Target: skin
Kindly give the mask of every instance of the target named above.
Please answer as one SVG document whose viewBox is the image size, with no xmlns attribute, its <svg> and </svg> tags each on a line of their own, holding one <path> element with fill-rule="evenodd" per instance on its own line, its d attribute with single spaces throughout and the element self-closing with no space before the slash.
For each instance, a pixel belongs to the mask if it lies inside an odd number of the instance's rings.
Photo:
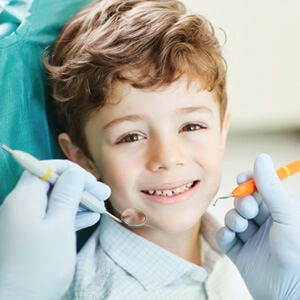
<svg viewBox="0 0 300 300">
<path fill-rule="evenodd" d="M 121 96 L 122 100 L 106 106 L 91 114 L 85 128 L 86 137 L 92 160 L 88 159 L 78 146 L 74 145 L 66 133 L 60 134 L 59 141 L 61 146 L 67 157 L 82 166 L 111 187 L 112 193 L 110 200 L 117 216 L 124 210 L 130 207 L 137 208 L 143 211 L 147 217 L 147 223 L 144 227 L 136 229 L 129 229 L 177 255 L 197 264 L 201 264 L 200 257 L 199 231 L 201 222 L 201 217 L 217 193 L 221 180 L 221 162 L 225 144 L 230 115 L 227 111 L 223 123 L 220 124 L 219 104 L 215 100 L 212 92 L 199 90 L 199 84 L 194 83 L 187 88 L 187 81 L 182 79 L 159 91 L 147 91 L 133 88 L 124 84 L 118 84 L 118 92 Z M 189 190 L 174 196 L 154 196 L 148 194 L 149 190 L 172 190 L 188 183 L 194 183 Z"/>
</svg>

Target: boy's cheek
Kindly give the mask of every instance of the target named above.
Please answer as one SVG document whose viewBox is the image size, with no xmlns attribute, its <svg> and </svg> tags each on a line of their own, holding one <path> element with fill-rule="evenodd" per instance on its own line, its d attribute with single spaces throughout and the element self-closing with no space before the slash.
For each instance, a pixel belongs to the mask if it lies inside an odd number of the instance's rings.
<svg viewBox="0 0 300 300">
<path fill-rule="evenodd" d="M 98 168 L 101 178 L 102 181 L 110 186 L 112 190 L 112 193 L 118 189 L 128 186 L 129 186 L 131 170 L 130 172 L 130 166 L 119 163 L 117 160 L 114 160 L 114 163 L 110 163 L 110 160 L 106 160 L 106 162 L 103 161 L 100 168 L 98 165 Z"/>
<path fill-rule="evenodd" d="M 230 121 L 231 117 L 231 113 L 230 109 L 227 109 L 225 115 L 224 120 L 222 126 L 220 142 L 221 152 L 222 150 L 222 156 L 225 150 L 227 137 L 229 129 Z"/>
</svg>

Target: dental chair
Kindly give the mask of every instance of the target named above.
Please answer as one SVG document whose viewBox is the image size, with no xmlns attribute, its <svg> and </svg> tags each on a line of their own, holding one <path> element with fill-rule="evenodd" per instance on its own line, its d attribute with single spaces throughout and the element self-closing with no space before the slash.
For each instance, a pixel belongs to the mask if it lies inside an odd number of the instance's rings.
<svg viewBox="0 0 300 300">
<path fill-rule="evenodd" d="M 52 101 L 47 83 L 45 70 L 42 60 L 42 54 L 46 46 L 51 45 L 55 40 L 64 23 L 91 0 L 20 0 L 16 1 L 10 0 L 3 0 L 0 4 L 0 144 L 4 144 L 13 149 L 25 151 L 40 159 L 64 158 L 57 141 L 57 136 L 59 132 L 59 127 L 56 122 L 52 107 Z M 18 165 L 10 155 L 1 148 L 0 153 L 0 205 L 8 193 L 13 189 L 24 170 Z M 85 239 L 78 237 L 78 247 L 81 247 Z"/>
</svg>

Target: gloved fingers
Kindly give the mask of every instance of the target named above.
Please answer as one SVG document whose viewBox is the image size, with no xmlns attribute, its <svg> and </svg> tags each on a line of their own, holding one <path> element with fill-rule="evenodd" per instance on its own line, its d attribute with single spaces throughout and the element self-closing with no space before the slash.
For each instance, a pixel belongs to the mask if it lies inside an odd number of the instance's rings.
<svg viewBox="0 0 300 300">
<path fill-rule="evenodd" d="M 102 185 L 97 182 L 95 177 L 91 174 L 82 168 L 77 165 L 73 164 L 72 166 L 63 171 L 63 172 L 57 180 L 51 192 L 49 199 L 48 214 L 50 219 L 52 214 L 55 219 L 59 215 L 63 218 L 67 216 L 72 215 L 74 221 L 78 207 L 81 196 L 86 186 L 91 186 L 92 182 L 95 185 Z"/>
<path fill-rule="evenodd" d="M 109 186 L 101 182 L 96 182 L 96 184 L 93 182 L 91 182 L 87 184 L 86 189 L 89 193 L 96 197 L 99 201 L 104 201 L 109 198 L 111 194 L 111 190 Z"/>
<path fill-rule="evenodd" d="M 237 239 L 236 234 L 235 232 L 226 227 L 223 227 L 219 229 L 217 233 L 217 241 L 224 253 L 226 253 L 237 243 Z"/>
<path fill-rule="evenodd" d="M 260 207 L 260 206 L 263 202 L 263 200 L 260 194 L 259 195 L 259 191 L 258 193 L 257 191 L 252 194 L 252 195 L 255 199 L 259 207 Z"/>
<path fill-rule="evenodd" d="M 73 166 L 64 171 L 57 180 L 51 192 L 49 199 L 49 215 L 51 212 L 51 210 L 56 210 L 65 209 L 74 213 L 74 217 L 77 210 L 82 193 L 84 189 L 85 182 L 84 181 L 90 178 L 84 178 L 85 174 L 79 170 L 80 169 Z"/>
<path fill-rule="evenodd" d="M 238 233 L 237 232 L 237 237 L 244 243 L 246 243 L 251 236 L 252 236 L 258 231 L 259 227 L 254 221 L 250 220 L 248 222 L 248 226 L 246 230 L 242 232 Z"/>
<path fill-rule="evenodd" d="M 25 170 L 21 177 L 16 186 L 12 191 L 6 198 L 3 204 L 4 206 L 19 207 L 19 211 L 23 213 L 29 209 L 31 214 L 39 217 L 40 218 L 44 218 L 46 212 L 47 206 L 47 193 L 51 184 L 41 180 L 35 175 Z"/>
<path fill-rule="evenodd" d="M 95 185 L 96 178 L 89 172 L 84 169 L 78 165 L 68 160 L 45 160 L 41 162 L 43 162 L 55 172 L 60 175 L 66 170 L 73 167 L 81 169 L 84 174 L 85 172 L 87 177 L 88 175 L 90 178 L 89 180 L 85 181 L 85 190 L 89 191 L 89 193 L 96 197 L 98 199 L 102 201 L 108 199 L 111 193 L 111 191 L 110 187 L 105 184 L 101 182 L 96 183 Z"/>
<path fill-rule="evenodd" d="M 60 175 L 66 170 L 72 167 L 78 167 L 84 169 L 72 161 L 65 159 L 52 159 L 50 160 L 42 160 L 42 164 L 43 163 L 51 169 L 51 170 L 59 175 Z M 92 173 L 91 176 L 93 176 Z"/>
<path fill-rule="evenodd" d="M 258 209 L 262 203 L 262 199 L 258 192 L 254 192 L 253 194 L 243 198 L 235 198 L 234 203 L 237 210 L 240 214 L 246 218 L 251 219 L 255 217 L 258 213 Z M 249 170 L 241 173 L 237 176 L 237 183 L 240 184 L 253 179 L 253 172 Z M 256 201 L 256 205 L 253 199 L 253 197 Z"/>
<path fill-rule="evenodd" d="M 234 205 L 239 214 L 246 219 L 252 219 L 257 216 L 257 215 L 259 211 L 259 205 L 255 198 L 251 195 L 241 198 L 235 198 L 234 201 Z"/>
<path fill-rule="evenodd" d="M 77 214 L 76 215 L 81 213 L 82 212 L 88 212 L 89 210 L 81 205 L 79 205 L 77 210 Z"/>
<path fill-rule="evenodd" d="M 226 213 L 225 218 L 225 225 L 230 229 L 235 232 L 242 232 L 246 230 L 248 226 L 248 220 L 241 216 L 235 209 L 232 209 Z"/>
<path fill-rule="evenodd" d="M 271 158 L 267 154 L 262 154 L 257 157 L 255 162 L 254 169 L 254 177 L 257 188 L 268 208 L 274 221 L 280 223 L 285 224 L 289 224 L 291 221 L 291 217 L 295 210 L 295 202 L 278 177 L 273 165 Z"/>
<path fill-rule="evenodd" d="M 81 211 L 83 212 L 77 212 L 75 219 L 75 230 L 77 231 L 91 226 L 95 224 L 99 221 L 100 217 L 100 214 L 95 212 L 85 211 Z"/>
<path fill-rule="evenodd" d="M 238 233 L 237 235 L 240 240 L 245 243 L 249 238 L 251 236 L 259 229 L 258 225 L 254 221 L 248 220 L 254 218 L 258 215 L 259 211 L 259 207 L 258 202 L 254 196 L 250 195 L 242 198 L 236 198 L 234 202 L 235 209 L 228 212 L 225 217 L 225 223 L 227 227 L 234 231 Z"/>
<path fill-rule="evenodd" d="M 234 203 L 236 209 L 244 218 L 249 219 L 253 219 L 253 221 L 259 225 L 263 224 L 267 219 L 269 217 L 270 213 L 266 205 L 265 205 L 261 196 L 258 192 L 255 192 L 251 195 L 247 196 L 243 198 L 235 198 Z M 253 171 L 247 171 L 239 174 L 237 178 L 237 183 L 240 184 L 249 180 L 253 179 Z"/>
<path fill-rule="evenodd" d="M 253 220 L 256 224 L 261 225 L 269 218 L 270 214 L 270 212 L 268 208 L 264 202 L 263 201 L 259 208 L 259 211 L 257 215 Z"/>
<path fill-rule="evenodd" d="M 218 231 L 217 236 L 217 241 L 220 247 L 229 258 L 234 262 L 235 262 L 239 252 L 243 244 L 237 237 L 235 232 L 226 227 L 223 227 Z"/>
<path fill-rule="evenodd" d="M 249 170 L 248 171 L 242 172 L 239 174 L 238 175 L 236 180 L 238 185 L 243 183 L 245 182 L 253 179 L 253 171 Z"/>
</svg>

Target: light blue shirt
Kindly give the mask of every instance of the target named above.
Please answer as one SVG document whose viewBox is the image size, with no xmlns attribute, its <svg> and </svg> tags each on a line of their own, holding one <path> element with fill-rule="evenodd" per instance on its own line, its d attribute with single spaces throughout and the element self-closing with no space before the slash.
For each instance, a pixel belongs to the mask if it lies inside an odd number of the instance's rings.
<svg viewBox="0 0 300 300">
<path fill-rule="evenodd" d="M 75 276 L 72 284 L 64 299 L 112 299 L 133 300 L 137 299 L 170 300 L 182 299 L 187 300 L 198 299 L 231 299 L 252 299 L 242 283 L 236 281 L 236 274 L 232 275 L 224 264 L 217 266 L 219 261 L 224 262 L 224 258 L 215 242 L 216 223 L 206 214 L 202 217 L 201 230 L 201 252 L 203 267 L 196 265 L 177 256 L 128 230 L 105 215 L 102 216 L 99 227 L 78 255 Z M 212 244 L 206 240 L 207 233 Z M 243 286 L 241 293 L 238 285 Z M 232 280 L 231 286 L 227 283 Z"/>
</svg>

